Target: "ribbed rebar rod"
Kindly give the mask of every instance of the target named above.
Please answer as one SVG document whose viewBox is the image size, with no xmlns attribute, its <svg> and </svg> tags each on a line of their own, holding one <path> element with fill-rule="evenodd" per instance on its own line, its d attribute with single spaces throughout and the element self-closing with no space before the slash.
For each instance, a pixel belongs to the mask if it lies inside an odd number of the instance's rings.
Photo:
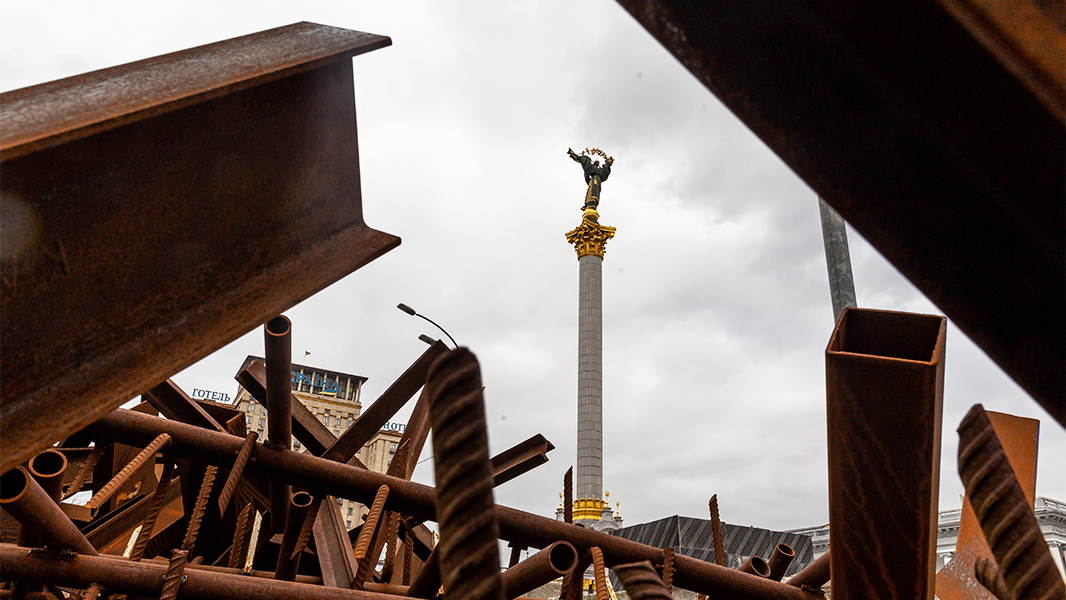
<svg viewBox="0 0 1066 600">
<path fill-rule="evenodd" d="M 68 487 L 63 499 L 68 498 L 79 492 L 104 452 L 104 444 L 97 444 L 80 468 L 74 479 Z"/>
<path fill-rule="evenodd" d="M 266 451 L 260 443 L 254 451 L 248 467 L 258 476 L 275 478 L 311 491 L 333 493 L 369 505 L 379 485 L 388 484 L 391 491 L 386 508 L 422 519 L 433 520 L 436 509 L 434 488 L 298 452 L 286 451 L 276 452 Z M 132 443 L 149 442 L 157 433 L 166 432 L 174 438 L 179 455 L 229 466 L 243 442 L 242 438 L 131 411 L 119 409 L 89 427 L 86 433 L 98 440 L 124 440 Z M 608 566 L 642 560 L 658 560 L 661 549 L 504 506 L 497 506 L 501 538 L 541 548 L 559 540 L 566 540 L 582 551 L 592 546 L 601 547 Z M 759 578 L 679 554 L 675 558 L 675 586 L 728 599 L 760 600 L 765 599 L 810 600 L 805 592 L 788 585 Z"/>
<path fill-rule="evenodd" d="M 239 483 L 245 467 L 251 454 L 252 449 L 258 439 L 258 434 L 255 432 L 248 433 L 235 461 L 228 475 L 218 499 L 218 505 L 220 514 L 224 514 Z"/>
<path fill-rule="evenodd" d="M 716 494 L 709 499 L 709 509 L 712 529 L 712 533 L 715 555 L 715 563 L 721 566 L 726 566 L 722 537 L 717 496 Z"/>
<path fill-rule="evenodd" d="M 91 583 L 83 592 L 80 597 L 80 600 L 99 600 L 104 590 L 103 586 L 98 583 Z"/>
<path fill-rule="evenodd" d="M 307 548 L 318 513 L 322 505 L 322 498 L 314 498 L 311 505 L 304 518 L 302 527 L 299 533 L 292 552 L 293 557 L 302 552 Z"/>
<path fill-rule="evenodd" d="M 172 551 L 166 574 L 164 575 L 162 589 L 160 595 L 160 600 L 176 600 L 184 575 L 185 567 L 188 560 L 188 551 L 176 549 Z"/>
<path fill-rule="evenodd" d="M 672 597 L 664 584 L 649 561 L 617 565 L 612 569 L 621 581 L 630 600 L 672 600 Z"/>
<path fill-rule="evenodd" d="M 430 419 L 433 436 L 437 517 L 440 530 L 440 568 L 445 598 L 469 600 L 504 600 L 498 548 L 499 532 L 493 495 L 493 483 L 479 365 L 474 355 L 467 348 L 458 348 L 438 358 L 431 367 L 427 379 Z"/>
<path fill-rule="evenodd" d="M 137 537 L 129 558 L 133 561 L 138 561 L 143 557 L 153 533 L 156 521 L 165 501 L 166 494 L 172 480 L 174 469 L 173 457 L 165 452 L 164 465 L 158 484 L 149 501 L 146 515 L 137 533 Z"/>
<path fill-rule="evenodd" d="M 210 465 L 206 468 L 205 473 L 188 525 L 184 540 L 181 549 L 186 551 L 191 552 L 195 544 L 217 472 L 217 466 Z"/>
<path fill-rule="evenodd" d="M 274 450 L 291 450 L 291 401 L 291 321 L 282 314 L 267 322 L 264 326 L 266 369 L 266 405 L 268 413 L 267 430 L 267 446 Z M 291 490 L 290 486 L 272 479 L 269 483 L 270 503 L 270 527 L 276 533 L 281 533 L 285 527 L 286 515 L 290 502 Z"/>
<path fill-rule="evenodd" d="M 381 581 L 388 582 L 391 578 L 394 569 L 398 547 L 399 514 L 393 512 L 389 514 L 388 522 L 385 534 L 386 542 L 386 548 L 384 561 L 381 572 Z"/>
<path fill-rule="evenodd" d="M 23 467 L 18 467 L 0 476 L 0 504 L 22 527 L 31 529 L 47 544 L 62 548 L 68 548 L 80 553 L 96 556 L 98 552 L 63 511 L 30 475 Z"/>
<path fill-rule="evenodd" d="M 403 550 L 402 576 L 401 581 L 401 585 L 410 585 L 411 570 L 413 555 L 413 535 L 410 531 L 405 529 L 404 535 Z"/>
<path fill-rule="evenodd" d="M 662 580 L 668 592 L 672 594 L 673 586 L 674 564 L 674 549 L 671 547 L 665 547 L 663 553 Z"/>
<path fill-rule="evenodd" d="M 589 550 L 591 554 L 593 564 L 594 586 L 596 600 L 610 600 L 610 596 L 607 589 L 606 577 L 606 573 L 602 551 L 597 547 L 593 547 Z M 583 576 L 583 574 L 577 574 L 574 576 Z"/>
<path fill-rule="evenodd" d="M 564 522 L 571 524 L 573 523 L 573 469 L 572 465 L 566 472 L 564 476 L 564 500 L 563 504 L 564 512 Z"/>
<path fill-rule="evenodd" d="M 85 503 L 86 508 L 97 509 L 115 493 L 138 470 L 150 459 L 154 458 L 155 453 L 165 444 L 170 441 L 170 436 L 166 434 L 160 434 L 124 467 L 116 475 Z"/>
<path fill-rule="evenodd" d="M 976 580 L 999 600 L 1014 600 L 994 561 L 986 557 L 980 557 L 975 561 L 974 568 L 975 570 L 974 575 Z"/>
<path fill-rule="evenodd" d="M 389 494 L 389 489 L 388 485 L 381 485 L 378 490 L 373 502 L 365 518 L 353 552 L 358 565 L 355 581 L 353 581 L 354 589 L 361 589 L 361 585 L 365 582 L 372 562 L 376 563 L 377 557 L 369 557 L 385 504 Z"/>
<path fill-rule="evenodd" d="M 251 517 L 253 504 L 250 502 L 245 504 L 243 509 L 239 513 L 237 517 L 233 542 L 231 546 L 230 554 L 228 564 L 229 568 L 239 568 L 243 560 L 248 535 L 251 524 Z"/>
<path fill-rule="evenodd" d="M 294 581 L 299 564 L 301 554 L 294 552 L 296 545 L 304 526 L 308 512 L 313 502 L 313 498 L 310 494 L 301 491 L 292 495 L 287 513 L 287 521 L 284 531 L 275 569 L 275 580 Z"/>
<path fill-rule="evenodd" d="M 969 499 L 998 564 L 999 571 L 1012 597 L 1019 600 L 1066 599 L 1066 587 L 1054 563 L 1033 512 L 1027 501 L 988 416 L 981 405 L 977 403 L 965 416 L 958 429 L 960 437 L 958 460 L 959 471 Z"/>
</svg>

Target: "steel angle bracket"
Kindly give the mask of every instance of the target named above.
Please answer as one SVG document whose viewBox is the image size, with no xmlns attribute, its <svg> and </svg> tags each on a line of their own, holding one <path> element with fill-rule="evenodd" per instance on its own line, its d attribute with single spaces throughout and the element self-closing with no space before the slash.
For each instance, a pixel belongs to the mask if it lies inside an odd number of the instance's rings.
<svg viewBox="0 0 1066 600">
<path fill-rule="evenodd" d="M 351 57 L 392 44 L 387 37 L 307 23 L 300 23 L 10 92 L 0 95 L 0 150 L 4 243 L 2 261 L 2 389 L 0 417 L 5 424 L 1 473 L 30 458 L 33 454 L 105 415 L 125 401 L 165 381 L 172 375 L 400 244 L 399 238 L 370 228 L 363 222 Z"/>
</svg>

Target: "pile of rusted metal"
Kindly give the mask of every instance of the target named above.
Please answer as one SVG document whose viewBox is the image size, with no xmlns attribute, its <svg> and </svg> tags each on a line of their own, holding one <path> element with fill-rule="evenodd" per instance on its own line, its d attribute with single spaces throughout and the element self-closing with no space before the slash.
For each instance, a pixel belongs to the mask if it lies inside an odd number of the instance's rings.
<svg viewBox="0 0 1066 600">
<path fill-rule="evenodd" d="M 943 317 L 851 309 L 842 314 L 826 351 L 833 550 L 785 583 L 774 580 L 782 557 L 735 570 L 493 503 L 493 487 L 545 461 L 550 444 L 538 437 L 494 459 L 489 457 L 479 368 L 470 351 L 434 345 L 338 438 L 319 424 L 290 393 L 289 321 L 279 313 L 392 248 L 399 239 L 366 227 L 362 219 L 350 57 L 391 43 L 388 38 L 303 23 L 4 94 L 0 100 L 3 201 L 14 209 L 12 252 L 3 256 L 3 449 L 0 486 L 3 508 L 21 526 L 4 530 L 18 542 L 0 544 L 0 597 L 379 598 L 515 598 L 562 576 L 564 598 L 576 599 L 591 564 L 598 600 L 609 595 L 604 569 L 614 569 L 632 598 L 666 598 L 673 586 L 717 598 L 810 600 L 832 573 L 834 596 L 932 598 L 946 321 Z M 983 410 L 976 406 L 960 428 L 960 473 L 996 560 L 981 562 L 976 576 L 1001 599 L 1064 597 L 1062 581 L 1032 532 L 1035 522 Z M 267 362 L 238 374 L 241 382 L 269 411 L 268 439 L 245 433 L 244 413 L 191 398 L 166 378 L 263 323 Z M 1003 360 L 1004 333 L 980 319 L 980 301 L 958 301 L 967 286 L 950 283 L 931 296 L 959 312 L 996 359 L 1062 423 L 1061 348 Z M 686 20 L 671 20 L 680 9 L 654 3 L 633 12 L 692 69 L 706 76 L 718 47 L 684 35 Z M 421 388 L 410 421 L 386 474 L 369 471 L 355 457 L 358 449 Z M 897 223 L 848 204 L 848 194 L 861 195 L 869 181 L 823 194 L 847 218 L 875 228 L 874 244 L 906 240 Z M 431 429 L 436 487 L 409 481 Z M 355 499 L 371 508 L 360 528 L 345 530 L 335 498 Z M 801 175 L 827 188 L 814 154 L 799 157 Z M 929 262 L 907 256 L 905 272 L 928 284 Z M 951 172 L 971 189 L 985 179 L 956 164 Z M 1018 348 L 1039 348 L 1043 333 L 1030 326 Z M 501 573 L 498 540 L 511 541 L 512 563 Z M 1030 267 L 1061 270 L 1061 251 Z M 83 505 L 66 502 L 82 489 L 93 494 Z M 129 411 L 117 407 L 139 394 L 145 402 Z M 992 207 L 1002 199 L 986 189 L 981 197 Z M 519 563 L 524 548 L 543 549 Z M 969 273 L 948 265 L 949 279 Z M 706 26 L 698 10 L 688 25 Z M 290 449 L 293 434 L 308 451 Z M 437 522 L 439 543 L 425 526 Z"/>
</svg>

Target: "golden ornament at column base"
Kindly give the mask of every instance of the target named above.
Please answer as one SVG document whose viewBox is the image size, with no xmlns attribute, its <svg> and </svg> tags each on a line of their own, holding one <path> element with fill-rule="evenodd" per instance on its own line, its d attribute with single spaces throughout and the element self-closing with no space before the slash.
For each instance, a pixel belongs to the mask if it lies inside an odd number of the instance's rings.
<svg viewBox="0 0 1066 600">
<path fill-rule="evenodd" d="M 576 499 L 573 503 L 573 518 L 575 521 L 579 519 L 594 520 L 601 520 L 603 510 L 608 506 L 607 502 L 597 499 L 585 498 L 587 499 Z"/>
</svg>

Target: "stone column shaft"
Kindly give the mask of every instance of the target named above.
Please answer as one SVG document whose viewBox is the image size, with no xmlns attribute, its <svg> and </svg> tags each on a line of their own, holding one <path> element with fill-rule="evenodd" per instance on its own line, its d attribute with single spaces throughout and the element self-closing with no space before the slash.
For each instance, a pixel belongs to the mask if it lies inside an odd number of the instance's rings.
<svg viewBox="0 0 1066 600">
<path fill-rule="evenodd" d="M 576 482 L 576 498 L 602 500 L 602 257 L 588 254 L 579 259 L 580 271 L 578 356 L 579 360 L 578 381 L 578 420 Z"/>
</svg>

